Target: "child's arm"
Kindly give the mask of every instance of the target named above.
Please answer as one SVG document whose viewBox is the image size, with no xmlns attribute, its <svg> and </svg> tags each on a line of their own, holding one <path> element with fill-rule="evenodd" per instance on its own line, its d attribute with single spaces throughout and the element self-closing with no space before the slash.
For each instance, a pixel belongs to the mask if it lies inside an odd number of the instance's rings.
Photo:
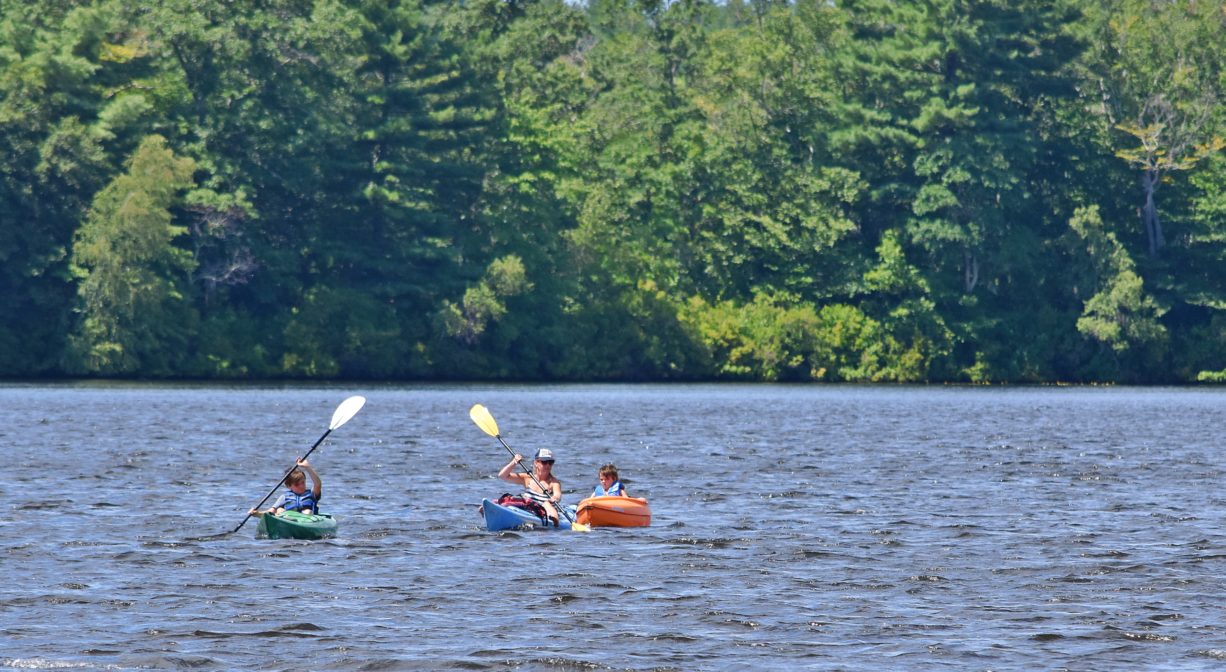
<svg viewBox="0 0 1226 672">
<path fill-rule="evenodd" d="M 318 474 L 308 462 L 304 459 L 297 462 L 298 466 L 304 469 L 311 478 L 313 483 L 312 488 L 312 494 L 317 502 L 321 499 L 322 489 L 322 483 Z"/>
<path fill-rule="evenodd" d="M 282 494 L 269 508 L 262 510 L 255 508 L 251 509 L 249 513 L 254 516 L 261 516 L 265 514 L 270 514 L 275 515 L 279 512 L 278 509 L 283 505 L 285 498 Z"/>
</svg>

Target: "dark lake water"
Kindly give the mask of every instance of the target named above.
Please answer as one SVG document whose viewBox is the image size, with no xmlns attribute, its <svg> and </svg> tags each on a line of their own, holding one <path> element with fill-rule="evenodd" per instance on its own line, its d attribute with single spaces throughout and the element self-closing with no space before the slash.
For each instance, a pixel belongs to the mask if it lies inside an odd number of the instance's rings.
<svg viewBox="0 0 1226 672">
<path fill-rule="evenodd" d="M 1120 669 L 1219 670 L 1226 667 L 1226 497 L 1223 493 L 1226 389 L 735 386 L 168 387 L 131 385 L 5 385 L 0 394 L 0 669 L 487 670 L 861 670 Z M 655 516 L 651 528 L 573 532 L 485 532 L 475 509 L 481 498 L 509 490 L 493 477 L 509 456 L 467 418 L 474 402 L 488 406 L 510 446 L 526 454 L 549 446 L 571 504 L 591 491 L 600 463 L 616 462 L 631 493 L 649 498 Z M 339 538 L 317 542 L 257 540 L 253 521 L 236 534 L 200 539 L 231 530 L 327 428 L 335 407 L 352 393 L 368 398 L 365 408 L 310 456 L 324 480 L 324 508 L 341 519 Z"/>
</svg>

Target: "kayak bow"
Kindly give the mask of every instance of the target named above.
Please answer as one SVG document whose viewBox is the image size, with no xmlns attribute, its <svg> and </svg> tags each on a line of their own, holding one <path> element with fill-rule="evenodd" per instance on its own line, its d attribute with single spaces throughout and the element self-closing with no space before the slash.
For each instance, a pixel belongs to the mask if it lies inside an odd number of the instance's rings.
<svg viewBox="0 0 1226 672">
<path fill-rule="evenodd" d="M 530 529 L 571 529 L 571 522 L 565 515 L 560 519 L 557 527 L 544 521 L 537 515 L 521 508 L 504 506 L 488 499 L 483 499 L 480 510 L 484 518 L 486 528 L 490 531 L 496 531 L 519 528 Z"/>
<path fill-rule="evenodd" d="M 323 514 L 309 515 L 294 511 L 285 511 L 278 515 L 267 514 L 260 516 L 259 524 L 257 530 L 257 536 L 273 539 L 306 539 L 310 540 L 326 538 L 335 536 L 338 525 L 337 521 L 331 515 Z"/>
<path fill-rule="evenodd" d="M 649 526 L 651 521 L 651 511 L 646 499 L 617 496 L 600 496 L 585 499 L 579 502 L 577 509 L 577 521 L 594 527 L 632 527 Z"/>
</svg>

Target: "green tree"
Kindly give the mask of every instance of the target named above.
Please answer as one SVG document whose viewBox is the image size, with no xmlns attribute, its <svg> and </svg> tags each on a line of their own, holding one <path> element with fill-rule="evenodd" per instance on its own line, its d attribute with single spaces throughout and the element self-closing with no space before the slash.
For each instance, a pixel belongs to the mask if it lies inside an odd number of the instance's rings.
<svg viewBox="0 0 1226 672">
<path fill-rule="evenodd" d="M 297 375 L 422 375 L 431 357 L 424 349 L 432 338 L 430 317 L 445 298 L 461 295 L 467 281 L 481 272 L 465 268 L 468 254 L 483 230 L 477 214 L 487 168 L 483 151 L 490 115 L 487 92 L 468 67 L 462 52 L 437 29 L 437 19 L 421 3 L 372 1 L 353 2 L 332 39 L 353 37 L 338 54 L 328 56 L 330 72 L 347 72 L 339 83 L 329 75 L 317 81 L 329 85 L 344 123 L 328 123 L 324 130 L 337 149 L 317 158 L 320 183 L 300 259 L 299 279 L 304 290 L 290 302 L 296 309 L 287 322 L 284 364 Z M 324 318 L 347 325 L 342 331 L 324 328 Z M 337 49 L 325 41 L 316 46 L 330 55 Z"/>
<path fill-rule="evenodd" d="M 932 287 L 921 271 L 907 259 L 901 240 L 903 233 L 887 230 L 876 250 L 876 262 L 864 275 L 860 308 L 870 317 L 880 315 L 880 325 L 866 351 L 866 358 L 878 363 L 870 372 L 869 380 L 907 382 L 952 378 L 951 366 L 944 364 L 951 352 L 955 336 L 938 310 Z"/>
<path fill-rule="evenodd" d="M 421 4 L 411 0 L 398 1 L 372 0 L 358 3 L 363 57 L 352 92 L 357 105 L 353 133 L 356 162 L 342 178 L 358 187 L 356 218 L 340 239 L 331 241 L 336 264 L 344 268 L 361 266 L 361 274 L 390 299 L 408 300 L 407 310 L 420 310 L 437 303 L 440 295 L 462 291 L 464 276 L 456 270 L 481 222 L 474 221 L 474 207 L 480 197 L 487 168 L 482 149 L 492 114 L 490 93 L 469 68 L 461 50 L 438 32 Z"/>
<path fill-rule="evenodd" d="M 15 0 L 0 5 L 0 300 L 0 312 L 7 316 L 0 328 L 0 375 L 29 375 L 55 372 L 70 322 L 74 289 L 68 267 L 68 248 L 93 194 L 103 187 L 117 168 L 116 153 L 131 150 L 124 137 L 145 112 L 139 96 L 127 95 L 119 84 L 132 67 L 125 35 L 117 26 L 115 6 L 109 3 L 22 2 Z"/>
<path fill-rule="evenodd" d="M 1145 0 L 1118 0 L 1108 3 L 1087 3 L 1088 25 L 1094 37 L 1094 72 L 1104 120 L 1119 131 L 1114 139 L 1115 154 L 1140 172 L 1141 218 L 1150 255 L 1155 255 L 1168 243 L 1159 214 L 1157 191 L 1173 172 L 1190 170 L 1206 157 L 1226 147 L 1215 116 L 1220 105 L 1226 63 L 1218 35 L 1221 25 L 1220 7 L 1184 0 L 1158 4 Z"/>
<path fill-rule="evenodd" d="M 495 323 L 507 313 L 505 298 L 528 292 L 533 285 L 526 277 L 522 259 L 513 255 L 508 255 L 491 263 L 481 281 L 466 291 L 460 305 L 445 300 L 438 316 L 445 334 L 467 345 L 475 344 L 490 324 Z"/>
<path fill-rule="evenodd" d="M 1063 0 L 1025 2 L 933 0 L 919 4 L 858 0 L 844 5 L 851 37 L 836 59 L 837 80 L 844 94 L 829 137 L 832 151 L 869 184 L 868 197 L 857 204 L 852 218 L 865 224 L 869 242 L 891 229 L 904 231 L 905 254 L 929 278 L 935 310 L 955 333 L 951 360 L 940 376 L 1009 377 L 1034 367 L 1011 356 L 1029 349 L 1034 321 L 1010 318 L 1024 309 L 1042 310 L 1051 278 L 1035 270 L 1050 262 L 1044 241 L 1063 232 L 1062 198 L 1056 196 L 1070 167 L 1059 160 L 1063 138 L 1057 130 L 1057 101 L 1076 96 L 1075 68 L 1083 46 L 1073 30 L 1079 14 Z"/>
<path fill-rule="evenodd" d="M 1180 381 L 1210 379 L 1223 383 L 1224 378 L 1205 378 L 1226 369 L 1226 300 L 1226 172 L 1226 152 L 1208 157 L 1188 178 L 1189 195 L 1187 217 L 1180 222 L 1185 233 L 1177 239 L 1178 244 L 1165 249 L 1163 267 L 1171 272 L 1170 289 L 1174 305 L 1163 321 L 1171 331 L 1172 370 Z"/>
<path fill-rule="evenodd" d="M 174 243 L 188 231 L 173 221 L 171 209 L 181 201 L 181 192 L 193 185 L 194 161 L 175 156 L 160 136 L 149 136 L 132 156 L 126 173 L 116 178 L 95 197 L 89 216 L 75 236 L 71 261 L 80 280 L 79 291 L 81 320 L 70 340 L 69 369 L 86 373 L 108 375 L 175 375 L 189 351 L 195 320 L 186 277 L 194 267 L 189 252 Z"/>
<path fill-rule="evenodd" d="M 195 279 L 209 290 L 210 308 L 225 305 L 255 321 L 273 313 L 285 320 L 323 264 L 312 254 L 326 249 L 326 234 L 337 225 L 329 210 L 336 200 L 327 170 L 331 158 L 351 153 L 352 98 L 341 94 L 359 59 L 354 12 L 337 0 L 308 4 L 277 0 L 256 7 L 221 1 L 157 0 L 127 7 L 132 30 L 145 36 L 145 45 L 158 66 L 143 85 L 160 120 L 160 128 L 182 152 L 197 160 L 202 190 L 191 203 L 200 224 L 193 229 L 208 235 L 196 241 L 210 262 Z M 246 259 L 239 277 L 205 271 L 216 263 L 224 266 L 237 256 Z"/>
<path fill-rule="evenodd" d="M 482 151 L 489 166 L 475 218 L 480 224 L 479 235 L 472 237 L 459 277 L 471 288 L 482 263 L 512 255 L 522 261 L 526 277 L 532 277 L 532 289 L 505 302 L 507 312 L 470 348 L 453 356 L 480 359 L 480 375 L 503 375 L 521 378 L 540 376 L 574 340 L 566 333 L 572 319 L 563 311 L 577 300 L 580 283 L 563 233 L 574 226 L 573 205 L 562 195 L 566 184 L 584 180 L 587 157 L 577 150 L 589 124 L 582 116 L 596 90 L 583 64 L 590 39 L 583 7 L 560 0 L 533 0 L 514 2 L 482 0 L 453 7 L 439 19 L 448 37 L 463 46 L 468 64 L 477 78 L 491 88 L 493 112 Z M 460 298 L 454 294 L 444 300 L 452 305 Z"/>
<path fill-rule="evenodd" d="M 693 142 L 697 112 L 682 93 L 690 65 L 681 52 L 694 42 L 683 33 L 702 30 L 702 2 L 688 1 L 670 4 L 651 2 L 638 7 L 608 5 L 607 22 L 618 21 L 619 30 L 605 34 L 598 32 L 595 44 L 584 55 L 583 66 L 600 91 L 587 109 L 579 153 L 588 160 L 583 179 L 566 184 L 565 196 L 575 204 L 578 225 L 566 234 L 581 258 L 592 262 L 592 269 L 619 294 L 621 288 L 633 288 L 642 280 L 649 280 L 670 294 L 683 281 L 680 260 L 685 253 L 691 210 L 681 208 L 690 185 L 687 147 Z"/>
<path fill-rule="evenodd" d="M 963 293 L 973 293 L 983 278 L 1005 275 L 1012 252 L 1004 242 L 1019 243 L 1008 231 L 1026 210 L 1035 163 L 1042 146 L 1036 113 L 1047 97 L 1072 94 L 1074 82 L 1066 66 L 1077 59 L 1079 44 L 1063 29 L 1077 15 L 1060 0 L 1024 2 L 935 0 L 905 7 L 867 3 L 868 16 L 853 15 L 861 39 L 872 37 L 865 46 L 855 42 L 854 51 L 879 48 L 884 55 L 875 62 L 857 54 L 859 74 L 847 83 L 854 85 L 871 84 L 876 76 L 890 83 L 885 89 L 872 88 L 859 98 L 860 111 L 894 93 L 899 96 L 885 106 L 894 135 L 880 135 L 882 141 L 902 144 L 888 154 L 907 156 L 909 188 L 902 192 L 911 212 L 906 224 L 909 239 L 929 254 L 937 266 L 958 268 Z M 873 139 L 872 134 L 843 131 L 840 136 Z M 862 124 L 880 116 L 861 111 Z"/>
<path fill-rule="evenodd" d="M 698 64 L 688 93 L 702 113 L 702 124 L 692 143 L 692 186 L 682 207 L 697 212 L 693 220 L 687 272 L 696 291 L 708 296 L 749 298 L 759 292 L 787 291 L 808 299 L 827 297 L 844 289 L 856 272 L 855 251 L 839 247 L 860 228 L 850 211 L 866 186 L 856 173 L 835 164 L 824 137 L 831 126 L 834 89 L 831 56 L 842 39 L 837 11 L 825 3 L 809 1 L 769 8 L 750 25 L 715 32 L 694 59 Z"/>
<path fill-rule="evenodd" d="M 1160 346 L 1165 344 L 1168 334 L 1160 319 L 1166 310 L 1145 291 L 1143 280 L 1137 273 L 1136 264 L 1115 235 L 1105 228 L 1096 205 L 1079 209 L 1069 223 L 1074 232 L 1082 239 L 1093 270 L 1094 292 L 1085 302 L 1082 317 L 1075 323 L 1079 332 L 1111 348 L 1117 356 L 1132 349 L 1148 350 L 1150 356 L 1161 352 Z M 1136 376 L 1141 371 L 1125 372 Z M 1120 365 L 1127 370 L 1127 362 Z"/>
</svg>

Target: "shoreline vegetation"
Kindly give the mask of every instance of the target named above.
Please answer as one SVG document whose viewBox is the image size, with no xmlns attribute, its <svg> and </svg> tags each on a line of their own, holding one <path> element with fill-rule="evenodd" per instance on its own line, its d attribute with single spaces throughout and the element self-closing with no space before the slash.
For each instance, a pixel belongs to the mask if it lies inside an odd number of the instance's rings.
<svg viewBox="0 0 1226 672">
<path fill-rule="evenodd" d="M 880 2 L 650 0 L 272 1 L 255 7 L 223 0 L 11 0 L 0 5 L 0 375 L 11 380 L 514 382 L 817 382 L 959 384 L 1220 384 L 1226 377 L 1226 52 L 1220 6 L 1213 3 L 1069 0 Z"/>
</svg>

